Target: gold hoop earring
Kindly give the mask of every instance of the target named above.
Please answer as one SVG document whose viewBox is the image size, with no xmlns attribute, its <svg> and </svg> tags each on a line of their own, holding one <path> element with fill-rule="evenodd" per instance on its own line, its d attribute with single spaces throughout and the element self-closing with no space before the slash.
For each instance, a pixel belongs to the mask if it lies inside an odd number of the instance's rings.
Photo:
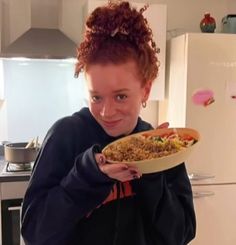
<svg viewBox="0 0 236 245">
<path fill-rule="evenodd" d="M 146 108 L 147 104 L 146 101 L 143 101 L 142 103 L 142 107 L 145 108 Z"/>
</svg>

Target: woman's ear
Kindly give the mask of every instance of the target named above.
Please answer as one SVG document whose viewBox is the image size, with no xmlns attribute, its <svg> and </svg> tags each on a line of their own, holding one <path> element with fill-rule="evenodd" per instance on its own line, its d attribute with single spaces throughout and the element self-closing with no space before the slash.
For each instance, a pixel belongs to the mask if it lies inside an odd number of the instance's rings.
<svg viewBox="0 0 236 245">
<path fill-rule="evenodd" d="M 149 97 L 151 90 L 152 86 L 152 83 L 153 82 L 150 81 L 146 82 L 146 83 L 143 88 L 144 90 L 143 101 L 147 101 Z"/>
</svg>

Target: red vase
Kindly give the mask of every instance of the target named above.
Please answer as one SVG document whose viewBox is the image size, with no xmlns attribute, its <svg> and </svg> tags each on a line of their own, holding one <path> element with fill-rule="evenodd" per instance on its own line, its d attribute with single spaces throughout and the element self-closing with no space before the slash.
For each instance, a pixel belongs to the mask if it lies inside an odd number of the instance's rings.
<svg viewBox="0 0 236 245">
<path fill-rule="evenodd" d="M 216 27 L 216 23 L 215 19 L 211 16 L 210 17 L 210 13 L 206 13 L 200 23 L 200 28 L 202 32 L 212 33 L 214 32 Z"/>
</svg>

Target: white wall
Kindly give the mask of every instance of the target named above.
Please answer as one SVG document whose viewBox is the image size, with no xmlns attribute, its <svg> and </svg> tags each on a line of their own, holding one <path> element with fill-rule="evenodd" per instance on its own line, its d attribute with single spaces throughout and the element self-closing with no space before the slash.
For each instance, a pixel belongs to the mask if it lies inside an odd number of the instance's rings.
<svg viewBox="0 0 236 245">
<path fill-rule="evenodd" d="M 59 1 L 57 0 L 32 0 L 30 1 L 31 5 L 31 27 L 36 28 L 40 28 L 57 29 L 59 25 Z"/>
<path fill-rule="evenodd" d="M 154 128 L 156 128 L 158 125 L 159 124 L 163 123 L 165 121 L 159 120 L 157 120 L 159 115 L 159 103 L 158 103 L 155 101 L 149 101 L 147 102 L 147 106 L 146 108 L 142 108 L 141 110 L 140 117 L 146 120 L 150 123 L 151 123 Z"/>
<path fill-rule="evenodd" d="M 50 126 L 59 118 L 69 115 L 78 110 L 83 106 L 86 105 L 85 90 L 85 85 L 82 74 L 78 79 L 73 78 L 74 70 L 74 64 L 58 60 L 35 60 L 23 61 L 6 59 L 3 60 L 5 89 L 5 93 L 4 108 L 0 109 L 0 117 L 2 122 L 4 120 L 8 123 L 0 125 L 1 129 L 0 141 L 2 140 L 17 141 L 27 141 L 37 136 L 42 140 Z"/>
</svg>

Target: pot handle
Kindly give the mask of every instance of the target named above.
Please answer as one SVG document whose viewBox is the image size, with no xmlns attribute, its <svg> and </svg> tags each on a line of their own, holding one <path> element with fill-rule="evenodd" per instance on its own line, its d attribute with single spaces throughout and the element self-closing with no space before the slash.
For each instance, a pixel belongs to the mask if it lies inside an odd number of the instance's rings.
<svg viewBox="0 0 236 245">
<path fill-rule="evenodd" d="M 7 144 L 12 143 L 9 141 L 1 141 L 0 145 L 5 146 Z"/>
<path fill-rule="evenodd" d="M 0 144 L 0 155 L 3 156 L 4 156 L 4 149 L 6 144 L 11 143 L 8 141 L 1 141 Z"/>
</svg>

